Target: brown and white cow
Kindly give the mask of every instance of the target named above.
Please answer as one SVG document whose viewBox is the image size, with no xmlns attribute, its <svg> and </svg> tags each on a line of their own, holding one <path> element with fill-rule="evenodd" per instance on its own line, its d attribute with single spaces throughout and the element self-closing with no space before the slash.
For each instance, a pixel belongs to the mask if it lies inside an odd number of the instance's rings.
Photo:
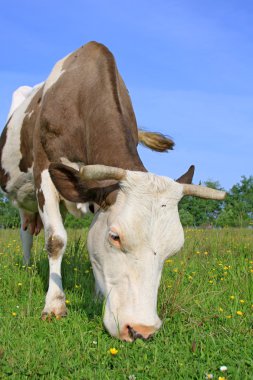
<svg viewBox="0 0 253 380">
<path fill-rule="evenodd" d="M 67 242 L 67 236 L 63 223 L 62 212 L 64 208 L 78 217 L 87 211 L 87 202 L 98 208 L 88 235 L 88 248 L 98 291 L 106 298 L 104 324 L 110 334 L 126 341 L 132 341 L 139 337 L 146 339 L 159 329 L 161 322 L 157 314 L 157 294 L 164 260 L 178 251 L 183 246 L 184 236 L 178 213 L 178 202 L 185 195 L 193 195 L 205 198 L 223 199 L 225 194 L 219 191 L 183 183 L 192 181 L 193 167 L 177 181 L 147 172 L 137 152 L 138 139 L 153 149 L 162 151 L 172 147 L 173 142 L 158 134 L 138 132 L 135 116 L 127 89 L 117 69 L 113 54 L 104 46 L 95 42 L 90 42 L 61 60 L 55 65 L 47 80 L 34 88 L 21 87 L 15 94 L 8 121 L 0 139 L 0 184 L 3 190 L 19 209 L 22 221 L 21 233 L 25 262 L 29 261 L 33 233 L 39 233 L 43 223 L 50 268 L 49 286 L 44 309 L 42 313 L 43 318 L 52 313 L 58 316 L 66 315 L 65 297 L 62 286 L 61 263 Z"/>
</svg>

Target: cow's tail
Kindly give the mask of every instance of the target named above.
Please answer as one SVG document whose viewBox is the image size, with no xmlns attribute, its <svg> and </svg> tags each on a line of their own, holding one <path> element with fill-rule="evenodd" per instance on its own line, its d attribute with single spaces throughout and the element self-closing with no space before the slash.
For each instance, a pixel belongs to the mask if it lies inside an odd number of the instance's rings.
<svg viewBox="0 0 253 380">
<path fill-rule="evenodd" d="M 162 152 L 166 152 L 169 150 L 173 150 L 174 144 L 173 140 L 160 133 L 156 132 L 149 132 L 139 129 L 138 130 L 138 139 L 139 143 L 155 151 Z"/>
</svg>

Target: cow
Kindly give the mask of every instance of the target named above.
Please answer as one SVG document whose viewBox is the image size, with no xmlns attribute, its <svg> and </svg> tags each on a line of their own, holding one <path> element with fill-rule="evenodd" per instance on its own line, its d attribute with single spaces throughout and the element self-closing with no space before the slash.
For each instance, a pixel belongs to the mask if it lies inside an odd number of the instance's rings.
<svg viewBox="0 0 253 380">
<path fill-rule="evenodd" d="M 19 209 L 22 223 L 21 233 L 25 262 L 29 261 L 33 233 L 37 234 L 44 226 L 45 244 L 49 260 L 49 285 L 41 319 L 45 319 L 50 315 L 65 316 L 67 312 L 61 276 L 61 264 L 67 241 L 62 215 L 65 209 L 78 217 L 89 209 L 95 209 L 95 215 L 89 230 L 87 243 L 97 291 L 105 297 L 104 326 L 111 335 L 125 341 L 133 341 L 138 338 L 148 339 L 159 329 L 162 323 L 157 314 L 157 295 L 164 261 L 180 250 L 185 239 L 178 212 L 178 203 L 183 196 L 191 195 L 209 199 L 224 199 L 225 192 L 191 184 L 194 168 L 193 166 L 176 181 L 166 177 L 158 176 L 147 171 L 140 158 L 137 149 L 138 142 L 144 143 L 152 149 L 163 151 L 173 147 L 173 142 L 162 135 L 138 130 L 134 112 L 128 92 L 117 68 L 113 54 L 102 43 L 90 42 L 56 63 L 46 81 L 32 89 L 22 88 L 17 91 L 7 123 L 0 140 L 0 184 L 2 189 Z"/>
</svg>

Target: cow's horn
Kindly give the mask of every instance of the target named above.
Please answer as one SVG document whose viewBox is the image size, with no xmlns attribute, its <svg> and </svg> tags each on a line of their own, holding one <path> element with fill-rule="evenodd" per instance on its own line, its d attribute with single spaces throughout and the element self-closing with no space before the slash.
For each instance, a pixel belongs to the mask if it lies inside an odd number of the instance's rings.
<svg viewBox="0 0 253 380">
<path fill-rule="evenodd" d="M 207 199 L 219 200 L 223 200 L 225 198 L 226 194 L 226 192 L 219 190 L 214 189 L 198 185 L 184 184 L 183 187 L 183 194 L 185 195 L 189 195 Z"/>
<path fill-rule="evenodd" d="M 85 180 L 107 180 L 112 179 L 120 181 L 121 180 L 125 177 L 126 173 L 124 169 L 113 167 L 102 165 L 85 165 L 87 166 L 82 166 L 79 171 L 80 173 L 80 177 Z"/>
</svg>

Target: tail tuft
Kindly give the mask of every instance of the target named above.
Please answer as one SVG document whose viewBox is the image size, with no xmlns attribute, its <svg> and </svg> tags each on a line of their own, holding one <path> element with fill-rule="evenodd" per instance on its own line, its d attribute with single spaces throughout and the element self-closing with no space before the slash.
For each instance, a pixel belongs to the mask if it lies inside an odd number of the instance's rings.
<svg viewBox="0 0 253 380">
<path fill-rule="evenodd" d="M 156 132 L 149 132 L 138 129 L 138 137 L 139 143 L 151 149 L 152 150 L 159 152 L 166 152 L 169 150 L 173 150 L 174 144 L 173 140 L 160 133 Z"/>
</svg>

